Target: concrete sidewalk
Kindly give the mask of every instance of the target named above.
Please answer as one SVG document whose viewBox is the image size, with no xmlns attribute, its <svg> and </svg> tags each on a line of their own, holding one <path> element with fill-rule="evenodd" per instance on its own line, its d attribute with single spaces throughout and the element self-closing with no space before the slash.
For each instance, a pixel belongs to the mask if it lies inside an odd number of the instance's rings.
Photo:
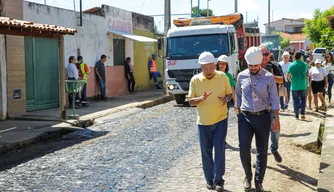
<svg viewBox="0 0 334 192">
<path fill-rule="evenodd" d="M 170 101 L 174 98 L 168 95 L 164 95 L 163 90 L 149 89 L 144 91 L 136 92 L 135 94 L 119 96 L 110 98 L 108 101 L 94 101 L 90 102 L 90 107 L 76 109 L 76 113 L 80 115 L 80 120 L 68 120 L 65 122 L 60 122 L 59 108 L 54 108 L 29 112 L 17 117 L 15 117 L 10 120 L 4 121 L 0 121 L 0 152 L 5 152 L 21 148 L 32 143 L 57 137 L 86 127 L 94 123 L 94 120 L 101 117 L 115 113 L 131 108 L 146 108 Z M 67 117 L 72 114 L 72 109 L 67 109 L 66 113 Z"/>
</svg>

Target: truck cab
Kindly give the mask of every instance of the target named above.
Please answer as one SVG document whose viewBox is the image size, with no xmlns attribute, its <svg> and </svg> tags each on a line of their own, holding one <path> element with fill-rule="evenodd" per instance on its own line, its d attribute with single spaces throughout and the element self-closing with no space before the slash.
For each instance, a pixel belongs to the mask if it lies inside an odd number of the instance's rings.
<svg viewBox="0 0 334 192">
<path fill-rule="evenodd" d="M 165 59 L 166 71 L 165 69 L 166 84 L 169 94 L 173 95 L 177 104 L 183 104 L 188 93 L 190 80 L 196 74 L 201 73 L 200 66 L 197 61 L 200 54 L 205 51 L 209 51 L 214 55 L 216 59 L 221 55 L 225 55 L 229 56 L 229 71 L 235 78 L 239 71 L 238 47 L 236 31 L 234 25 L 224 25 L 212 24 L 210 25 L 199 25 L 175 28 L 169 30 L 164 44 L 165 46 Z"/>
</svg>

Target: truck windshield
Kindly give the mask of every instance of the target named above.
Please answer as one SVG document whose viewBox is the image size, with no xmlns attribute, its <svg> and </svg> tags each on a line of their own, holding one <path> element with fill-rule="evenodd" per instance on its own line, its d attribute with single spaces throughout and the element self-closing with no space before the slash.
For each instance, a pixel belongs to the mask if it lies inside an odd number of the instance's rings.
<svg viewBox="0 0 334 192">
<path fill-rule="evenodd" d="M 197 59 L 200 54 L 205 51 L 211 52 L 215 57 L 219 57 L 220 55 L 224 54 L 228 55 L 229 51 L 229 45 L 228 38 L 227 34 L 211 34 L 209 35 L 198 35 L 192 36 L 172 37 L 168 38 L 168 42 L 167 57 L 169 59 Z"/>
</svg>

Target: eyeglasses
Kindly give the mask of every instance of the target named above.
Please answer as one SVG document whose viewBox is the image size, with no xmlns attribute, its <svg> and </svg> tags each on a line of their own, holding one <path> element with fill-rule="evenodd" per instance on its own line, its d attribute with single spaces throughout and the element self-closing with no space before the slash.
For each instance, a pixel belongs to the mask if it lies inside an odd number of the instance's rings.
<svg viewBox="0 0 334 192">
<path fill-rule="evenodd" d="M 269 53 L 263 53 L 263 56 L 269 56 L 271 54 Z"/>
</svg>

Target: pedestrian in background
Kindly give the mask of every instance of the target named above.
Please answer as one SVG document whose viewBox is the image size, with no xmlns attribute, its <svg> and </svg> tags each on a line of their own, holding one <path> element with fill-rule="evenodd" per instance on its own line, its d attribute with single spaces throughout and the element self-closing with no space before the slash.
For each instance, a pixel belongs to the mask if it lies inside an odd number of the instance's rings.
<svg viewBox="0 0 334 192">
<path fill-rule="evenodd" d="M 107 58 L 107 56 L 103 54 L 104 55 L 101 55 L 100 59 L 97 63 L 96 61 L 95 67 L 96 79 L 99 85 L 100 89 L 101 96 L 101 100 L 102 100 L 106 101 L 107 99 L 106 94 L 105 96 L 106 84 L 105 66 L 104 63 L 106 62 Z"/>
<path fill-rule="evenodd" d="M 192 77 L 189 89 L 189 105 L 197 107 L 197 120 L 200 146 L 201 150 L 203 170 L 207 184 L 206 185 L 208 189 L 214 189 L 220 192 L 224 192 L 224 181 L 223 177 L 225 173 L 225 142 L 227 131 L 227 103 L 232 97 L 232 93 L 228 78 L 224 73 L 215 70 L 215 60 L 213 54 L 209 52 L 204 52 L 200 54 L 198 61 L 202 72 Z M 213 155 L 213 147 L 214 149 L 214 158 Z"/>
<path fill-rule="evenodd" d="M 216 70 L 224 72 L 226 75 L 228 77 L 232 92 L 232 99 L 229 103 L 228 107 L 233 106 L 234 106 L 235 96 L 235 85 L 236 85 L 232 75 L 228 72 L 229 70 L 229 57 L 225 55 L 221 55 L 217 60 Z"/>
<path fill-rule="evenodd" d="M 86 94 L 88 76 L 87 76 L 90 72 L 90 70 L 86 63 L 83 62 L 83 58 L 82 56 L 78 56 L 77 59 L 77 64 L 79 68 L 79 72 L 81 72 L 82 76 L 82 80 L 86 81 L 82 89 L 81 94 L 81 106 L 84 107 L 89 107 L 88 101 L 87 98 L 87 92 Z"/>
<path fill-rule="evenodd" d="M 265 45 L 260 45 L 259 47 L 261 50 L 263 56 L 262 58 L 261 67 L 265 69 L 271 73 L 274 77 L 276 83 L 277 93 L 277 97 L 278 95 L 278 89 L 280 86 L 284 86 L 284 82 L 283 73 L 281 66 L 278 63 L 270 61 L 270 52 L 269 48 Z M 279 152 L 278 153 L 279 145 L 280 129 L 274 131 L 272 127 L 270 130 L 270 142 L 271 140 L 270 148 L 271 152 L 273 155 L 275 159 L 275 161 L 279 163 L 282 162 L 282 158 Z M 272 116 L 274 116 L 274 112 L 271 110 L 270 112 Z M 284 109 L 285 108 L 281 109 L 284 110 Z"/>
<path fill-rule="evenodd" d="M 265 53 L 258 47 L 251 47 L 245 52 L 245 57 L 249 68 L 239 73 L 236 86 L 236 100 L 235 109 L 238 119 L 238 130 L 241 162 L 245 173 L 245 178 L 243 184 L 245 190 L 250 190 L 251 188 L 252 173 L 251 160 L 251 149 L 252 139 L 255 133 L 256 148 L 257 152 L 256 157 L 256 168 L 254 180 L 256 191 L 264 191 L 262 184 L 267 166 L 267 156 L 269 136 L 271 128 L 275 132 L 280 129 L 279 114 L 279 101 L 276 84 L 274 77 L 271 73 L 261 67 L 263 56 L 265 54 L 269 62 L 269 50 Z M 274 111 L 272 117 L 270 110 Z"/>
<path fill-rule="evenodd" d="M 76 60 L 74 56 L 70 56 L 68 62 L 69 62 L 66 68 L 68 79 L 69 80 L 78 80 L 79 78 L 79 74 L 78 70 L 76 66 Z M 75 106 L 76 108 L 80 108 L 78 94 L 78 92 L 75 96 Z M 68 94 L 69 108 L 72 108 L 73 98 L 72 99 L 72 94 Z"/>
<path fill-rule="evenodd" d="M 333 59 L 334 59 L 332 54 L 330 53 L 332 52 L 327 52 L 325 56 L 325 60 L 322 65 L 323 65 L 326 70 L 328 74 L 327 76 L 328 82 L 328 87 L 327 91 L 328 95 L 328 99 L 329 105 L 331 105 L 332 91 L 333 82 L 334 76 L 334 64 Z M 325 94 L 326 90 L 324 90 L 323 92 L 323 96 L 325 99 Z"/>
<path fill-rule="evenodd" d="M 308 109 L 310 110 L 314 110 L 312 108 L 312 89 L 309 83 L 308 84 L 307 91 L 306 95 L 307 94 L 308 105 Z M 313 65 L 313 63 L 310 57 L 308 57 L 307 59 L 306 57 L 306 62 L 308 66 L 308 68 L 307 75 L 308 73 L 308 72 L 311 68 L 312 67 L 316 65 Z M 308 78 L 308 75 L 307 76 Z"/>
<path fill-rule="evenodd" d="M 129 57 L 127 57 L 124 64 L 125 72 L 125 76 L 128 82 L 128 84 L 127 85 L 129 94 L 130 94 L 134 93 L 135 81 L 133 73 L 134 73 L 134 66 L 131 62 L 131 58 Z"/>
<path fill-rule="evenodd" d="M 162 76 L 161 75 L 159 71 L 158 72 L 157 64 L 156 59 L 157 61 L 157 56 L 156 54 L 152 54 L 152 57 L 149 61 L 148 66 L 150 74 L 152 77 L 154 81 L 154 83 L 157 89 L 162 89 L 158 83 L 158 78 Z"/>
<path fill-rule="evenodd" d="M 288 108 L 288 106 L 290 99 L 290 90 L 291 84 L 290 79 L 287 78 L 287 70 L 291 63 L 289 62 L 290 56 L 291 55 L 287 52 L 284 52 L 282 58 L 284 59 L 279 63 L 282 69 L 283 74 L 284 78 L 284 86 L 287 90 L 287 96 L 283 97 L 283 96 L 280 97 L 280 101 L 281 109 L 283 109 L 283 110 Z"/>
<path fill-rule="evenodd" d="M 307 77 L 308 65 L 300 59 L 303 57 L 301 52 L 297 51 L 294 56 L 295 57 L 295 61 L 288 67 L 287 74 L 287 78 L 291 78 L 291 88 L 293 100 L 294 111 L 295 115 L 295 119 L 299 119 L 299 114 L 301 114 L 301 119 L 305 121 L 306 96 L 306 92 L 308 85 L 307 81 Z"/>
<path fill-rule="evenodd" d="M 316 66 L 311 68 L 308 73 L 309 75 L 309 85 L 311 85 L 314 100 L 315 108 L 315 112 L 318 112 L 319 108 L 321 110 L 326 110 L 325 100 L 323 96 L 323 90 L 327 88 L 328 82 L 327 76 L 328 74 L 327 70 L 325 68 L 321 67 L 321 60 L 319 59 L 318 58 L 315 62 Z M 322 107 L 318 107 L 318 96 L 322 103 Z"/>
</svg>

